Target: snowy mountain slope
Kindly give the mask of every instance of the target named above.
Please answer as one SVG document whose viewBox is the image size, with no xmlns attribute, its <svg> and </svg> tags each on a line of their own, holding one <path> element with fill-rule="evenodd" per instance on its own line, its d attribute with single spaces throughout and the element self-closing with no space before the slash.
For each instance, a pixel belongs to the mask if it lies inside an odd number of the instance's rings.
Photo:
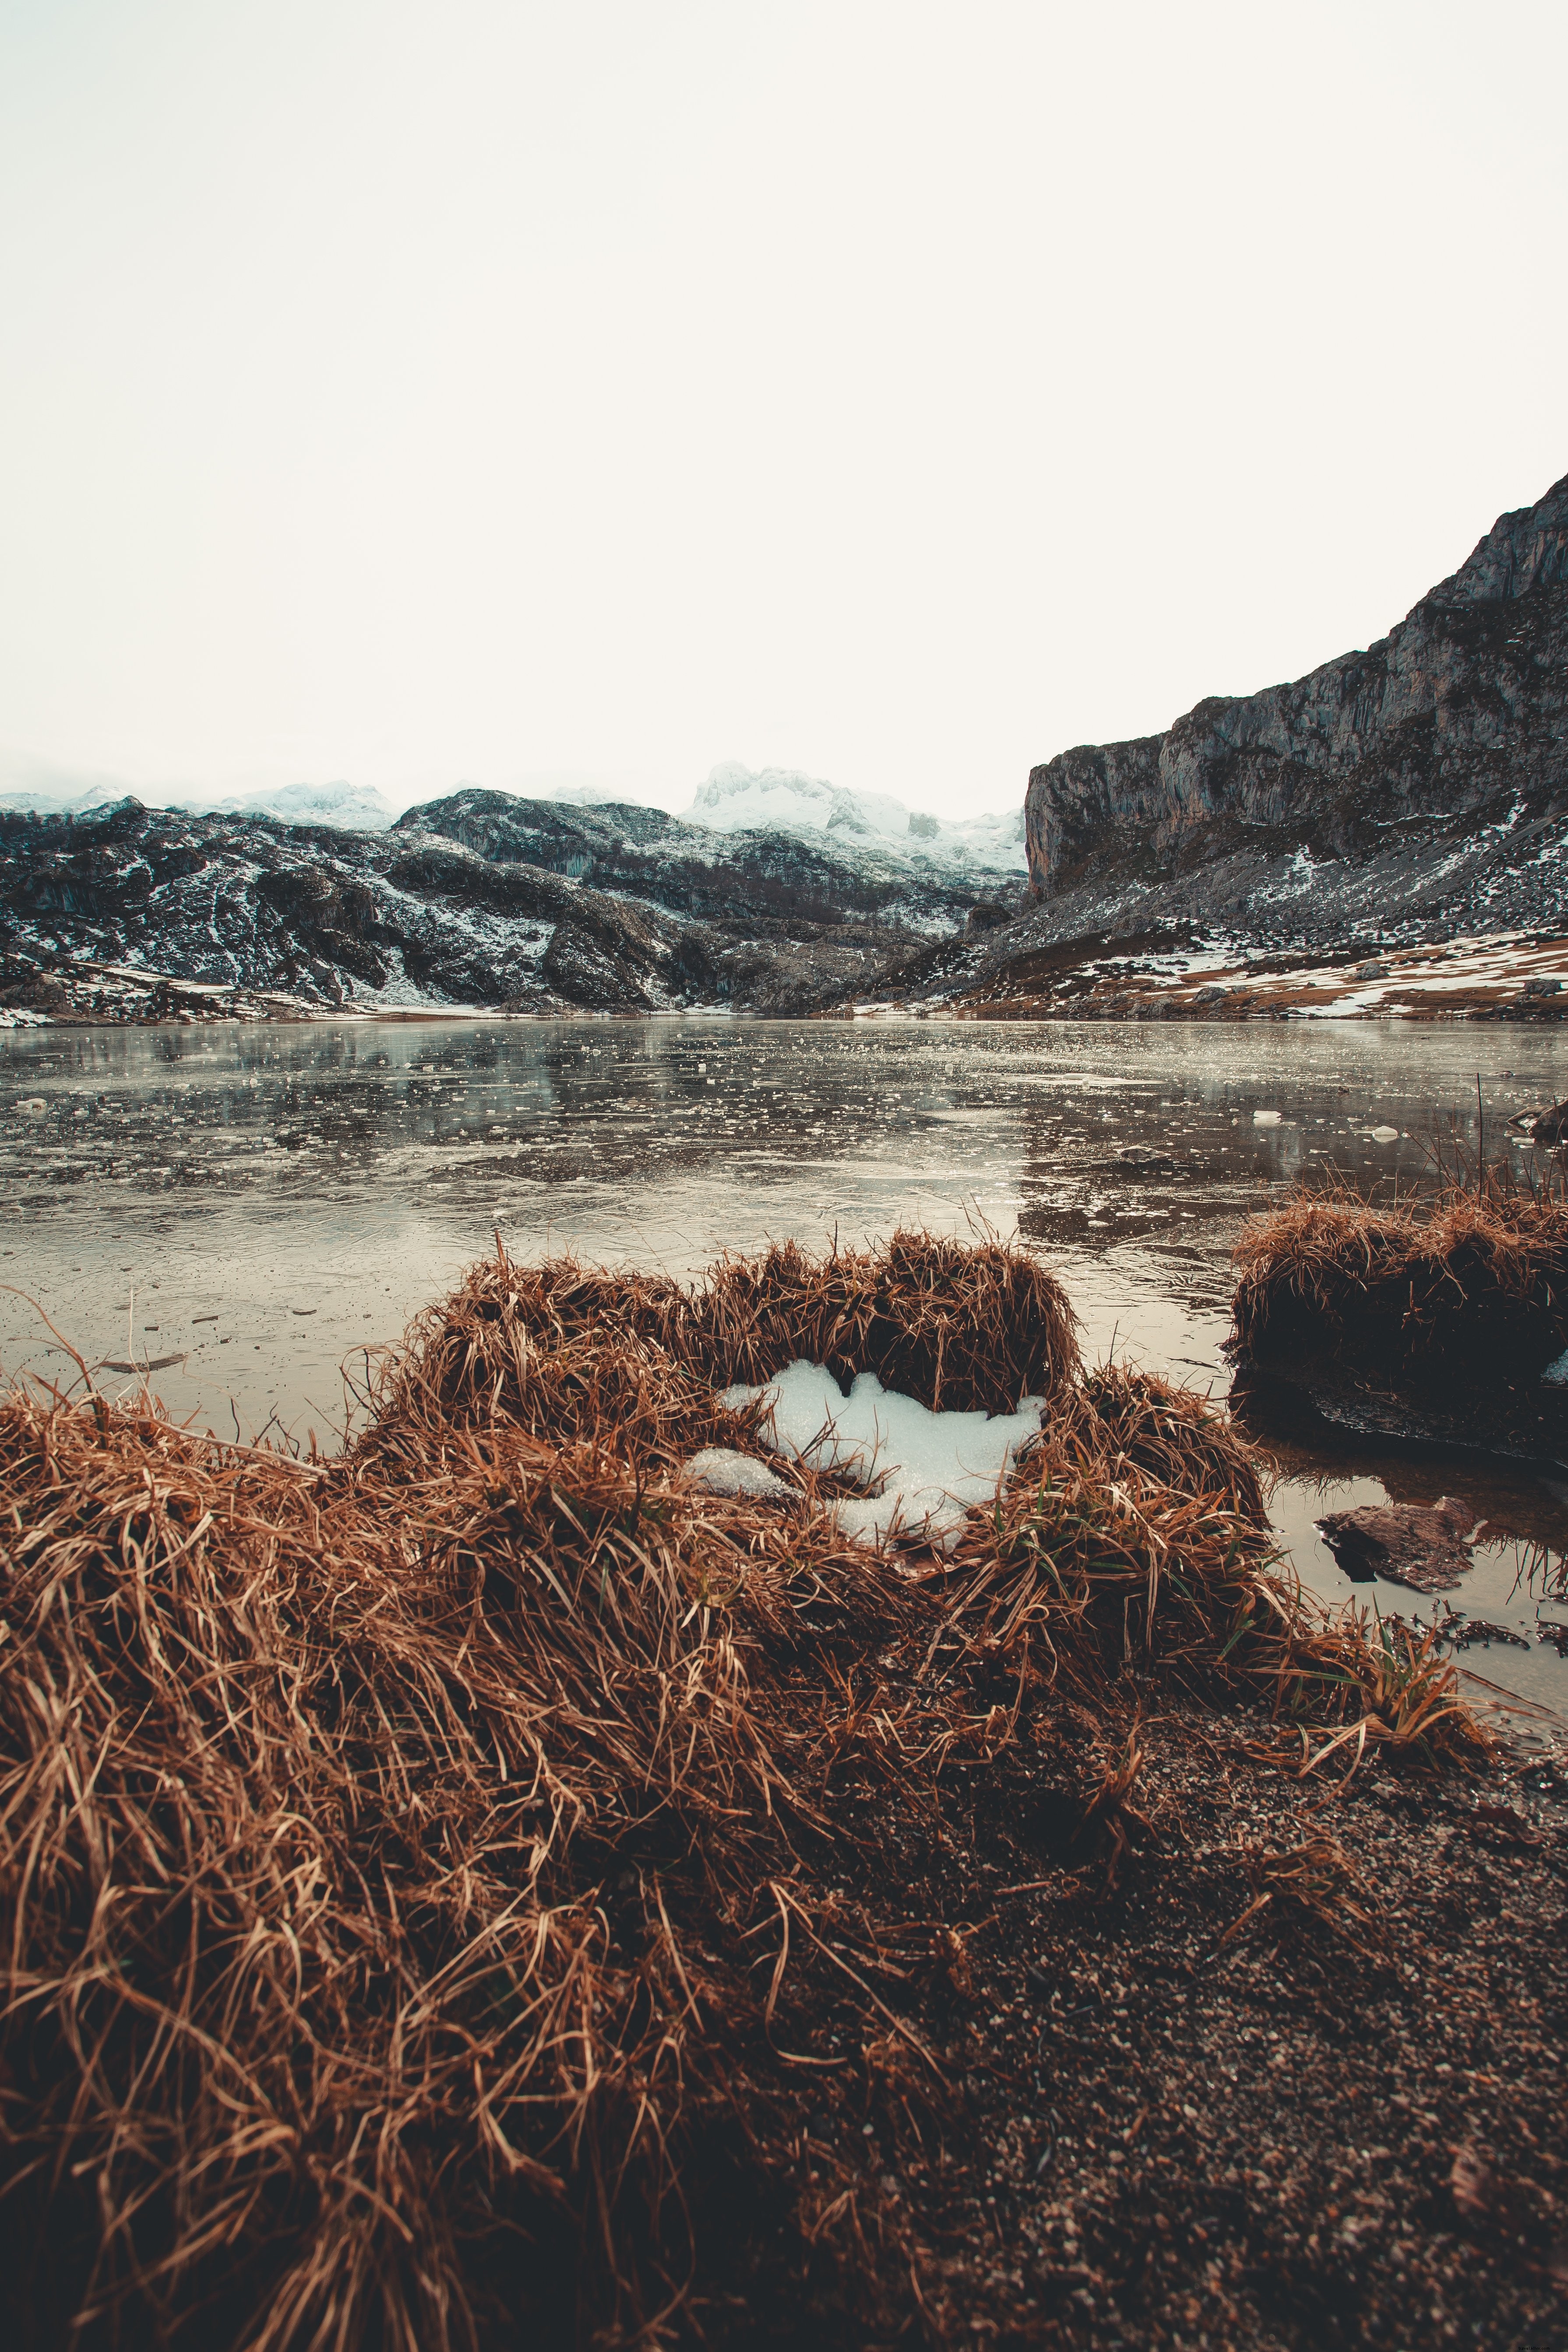
<svg viewBox="0 0 1568 2352">
<path fill-rule="evenodd" d="M 627 803 L 626 792 L 612 784 L 589 782 L 549 781 L 536 783 L 527 780 L 505 788 L 516 797 L 536 799 L 574 807 L 595 807 Z M 640 806 L 659 804 L 635 798 L 628 804 Z M 460 782 L 455 790 L 479 789 L 468 782 Z"/>
<path fill-rule="evenodd" d="M 32 814 L 53 815 L 91 814 L 121 802 L 127 797 L 127 788 L 121 782 L 101 782 L 79 792 L 65 793 L 45 789 L 16 789 L 0 793 L 0 814 Z"/>
<path fill-rule="evenodd" d="M 575 812 L 470 793 L 377 834 L 249 815 L 150 811 L 131 798 L 79 816 L 0 814 L 0 1004 L 50 1011 L 73 969 L 100 964 L 252 992 L 286 992 L 305 1007 L 457 1005 L 546 1013 L 574 1008 L 643 1013 L 696 1004 L 803 1013 L 857 992 L 932 935 L 948 932 L 962 904 L 947 890 L 926 892 L 896 865 L 877 883 L 778 835 L 721 842 L 707 835 L 708 864 L 664 851 L 659 828 L 689 831 L 658 811 Z M 616 873 L 619 887 L 595 887 L 586 869 L 600 864 Z M 638 876 L 679 907 L 626 888 Z M 847 888 L 869 903 L 844 905 Z M 651 851 L 632 836 L 647 828 Z"/>
<path fill-rule="evenodd" d="M 1232 970 L 1224 999 L 1256 1018 L 1394 1010 L 1391 996 L 1367 997 L 1322 974 L 1394 953 L 1398 1002 L 1449 1017 L 1469 991 L 1469 1017 L 1553 1019 L 1556 971 L 1531 971 L 1527 952 L 1568 938 L 1568 475 L 1533 505 L 1502 514 L 1458 571 L 1429 591 L 1383 639 L 1249 697 L 1205 698 L 1156 737 L 1072 748 L 1033 770 L 1026 803 L 1034 898 L 1012 924 L 925 952 L 887 984 L 894 996 L 973 994 L 975 1003 L 1160 1018 L 1185 1009 L 1160 958 L 1198 956 L 1214 971 Z M 1483 982 L 1472 964 L 1460 989 L 1426 984 L 1455 941 L 1493 961 Z M 1122 947 L 1114 986 L 1104 986 L 1106 950 Z"/>
<path fill-rule="evenodd" d="M 510 804 L 596 813 L 631 840 L 654 839 L 648 825 L 687 827 L 693 856 L 703 856 L 695 835 L 778 835 L 798 839 L 852 862 L 859 853 L 879 860 L 878 877 L 892 863 L 973 893 L 1026 873 L 1022 807 L 957 823 L 916 812 L 891 796 L 854 793 L 797 772 L 772 769 L 754 772 L 733 761 L 715 768 L 679 819 L 654 804 L 620 799 L 605 785 L 563 782 L 534 793 L 501 793 L 489 797 Z M 339 782 L 320 785 L 300 783 L 249 794 L 176 793 L 157 796 L 155 805 L 192 814 L 269 816 L 281 821 L 378 833 L 395 823 L 394 806 L 374 787 Z M 0 812 L 79 815 L 126 798 L 123 785 L 104 782 L 75 794 L 29 789 L 0 793 Z M 424 806 L 440 806 L 484 788 L 460 783 L 452 793 Z"/>
<path fill-rule="evenodd" d="M 1382 864 L 1395 838 L 1402 844 L 1400 897 L 1448 921 L 1442 879 L 1493 839 L 1526 824 L 1555 824 L 1568 807 L 1568 475 L 1532 506 L 1502 515 L 1459 570 L 1426 593 L 1384 638 L 1253 695 L 1202 699 L 1161 735 L 1068 749 L 1032 771 L 1025 803 L 1034 895 L 1050 906 L 1159 888 L 1214 917 L 1268 912 L 1281 896 L 1305 896 L 1308 916 L 1337 924 L 1344 919 L 1321 886 L 1290 887 L 1289 873 L 1340 866 L 1336 884 L 1380 907 L 1380 891 L 1351 879 Z M 1270 871 L 1256 855 L 1266 845 L 1280 863 Z M 1088 929 L 1075 907 L 1064 919 Z"/>
<path fill-rule="evenodd" d="M 621 803 L 584 808 L 471 788 L 406 811 L 393 828 L 439 833 L 491 859 L 529 863 L 709 922 L 783 919 L 823 927 L 866 920 L 892 925 L 930 939 L 962 928 L 979 891 L 1005 886 L 1005 877 L 967 871 L 925 845 L 895 855 L 884 845 L 846 841 L 819 828 L 716 831 L 642 805 Z"/>
<path fill-rule="evenodd" d="M 683 822 L 718 831 L 783 831 L 810 837 L 826 835 L 842 845 L 871 848 L 885 856 L 927 861 L 958 871 L 1022 874 L 1026 868 L 1022 809 L 988 814 L 960 824 L 910 810 L 906 803 L 888 795 L 858 793 L 797 772 L 772 768 L 753 772 L 736 761 L 715 766 L 683 814 Z"/>
</svg>

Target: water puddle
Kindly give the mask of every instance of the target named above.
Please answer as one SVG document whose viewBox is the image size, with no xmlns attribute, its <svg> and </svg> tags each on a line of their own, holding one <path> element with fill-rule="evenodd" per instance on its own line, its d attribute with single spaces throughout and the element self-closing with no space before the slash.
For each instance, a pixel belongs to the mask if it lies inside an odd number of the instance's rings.
<svg viewBox="0 0 1568 2352">
<path fill-rule="evenodd" d="M 1115 1354 L 1218 1396 L 1227 1389 L 1228 1253 L 1243 1220 L 1312 1165 L 1329 1163 L 1383 1192 L 1428 1173 L 1434 1139 L 1476 1148 L 1478 1062 L 1490 1146 L 1510 1113 L 1568 1093 L 1568 1045 L 1550 1034 L 1467 1027 L 747 1022 L 689 1016 L 650 1021 L 15 1031 L 0 1036 L 0 1279 L 37 1303 L 0 1290 L 0 1368 L 68 1383 L 79 1349 L 110 1394 L 129 1383 L 113 1363 L 161 1361 L 154 1382 L 172 1417 L 245 1438 L 263 1432 L 331 1444 L 377 1356 L 500 1233 L 519 1256 L 572 1248 L 587 1258 L 695 1275 L 724 1249 L 752 1250 L 777 1237 L 858 1242 L 905 1223 L 1020 1235 L 1045 1251 L 1081 1315 L 1086 1356 Z M 1568 1662 L 1536 1639 L 1537 1622 L 1568 1621 L 1563 1581 L 1568 1503 L 1533 1470 L 1323 1444 L 1280 1447 L 1273 1517 L 1304 1580 L 1328 1597 L 1426 1617 L 1434 1605 L 1394 1585 L 1352 1586 L 1313 1529 L 1321 1513 L 1360 1502 L 1463 1496 L 1489 1524 L 1454 1605 L 1528 1642 L 1469 1648 L 1465 1663 L 1510 1690 L 1568 1709 Z"/>
</svg>

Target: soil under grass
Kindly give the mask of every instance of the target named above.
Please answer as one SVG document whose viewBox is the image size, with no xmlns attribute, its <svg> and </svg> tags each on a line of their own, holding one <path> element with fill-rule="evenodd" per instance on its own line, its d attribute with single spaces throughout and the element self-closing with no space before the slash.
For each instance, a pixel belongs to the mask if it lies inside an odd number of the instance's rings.
<svg viewBox="0 0 1568 2352">
<path fill-rule="evenodd" d="M 1250 1451 L 1205 1401 L 1121 1370 L 1084 1377 L 1060 1289 L 1026 1254 L 902 1236 L 878 1253 L 725 1263 L 700 1288 L 494 1258 L 416 1328 L 342 1460 L 307 1464 L 195 1439 L 140 1411 L 15 1395 L 0 1408 L 5 1639 L 0 1654 L 9 1986 L 0 2079 L 11 2186 L 0 2210 L 14 2339 L 24 2346 L 418 2347 L 766 2343 L 1506 2344 L 1552 2310 L 1563 2000 L 1563 1782 L 1542 1761 L 1532 1818 L 1430 1642 L 1325 1620 L 1278 1569 Z M 760 1411 L 725 1412 L 714 1391 L 805 1356 L 960 1411 L 1050 1400 L 1043 1443 L 946 1559 L 867 1553 L 837 1526 L 837 1483 L 794 1464 L 784 1507 L 699 1490 L 682 1467 L 704 1445 L 756 1450 Z"/>
</svg>

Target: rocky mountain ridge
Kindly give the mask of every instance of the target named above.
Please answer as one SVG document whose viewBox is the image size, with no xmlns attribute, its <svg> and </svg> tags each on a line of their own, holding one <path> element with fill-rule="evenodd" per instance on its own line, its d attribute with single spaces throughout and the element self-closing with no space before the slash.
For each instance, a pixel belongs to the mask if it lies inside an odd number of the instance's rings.
<svg viewBox="0 0 1568 2352">
<path fill-rule="evenodd" d="M 773 1013 L 808 1013 L 870 985 L 884 968 L 965 924 L 974 905 L 974 882 L 936 866 L 772 833 L 716 834 L 639 805 L 580 808 L 470 789 L 408 812 L 384 832 L 361 833 L 252 815 L 149 811 L 129 799 L 73 819 L 0 813 L 0 1001 L 19 1013 L 141 1017 L 163 1000 L 141 983 L 146 974 L 219 991 L 233 1010 L 237 991 L 293 1001 L 305 1010 L 351 1004 L 365 1010 L 460 1005 L 537 1013 L 574 1009 L 643 1013 L 701 1004 Z"/>
<path fill-rule="evenodd" d="M 1161 736 L 1071 750 L 1032 771 L 1026 804 L 1031 901 L 1007 923 L 931 944 L 883 980 L 883 1001 L 972 1010 L 984 1016 L 1264 1018 L 1319 1013 L 1558 1020 L 1568 999 L 1568 963 L 1539 952 L 1568 939 L 1568 477 L 1532 507 L 1502 515 L 1458 571 L 1432 589 L 1387 638 L 1283 687 L 1197 705 Z M 1389 985 L 1357 974 L 1392 954 Z"/>
<path fill-rule="evenodd" d="M 938 818 L 887 795 L 857 792 L 798 772 L 769 768 L 756 772 L 733 761 L 715 767 L 674 824 L 692 832 L 787 834 L 828 851 L 867 852 L 912 866 L 923 877 L 935 870 L 950 879 L 972 876 L 977 885 L 1026 874 L 1023 806 L 959 821 Z M 396 810 L 375 787 L 341 781 L 320 785 L 300 783 L 243 794 L 174 793 L 147 803 L 186 814 L 274 817 L 285 823 L 324 824 L 353 831 L 384 831 L 395 821 Z M 35 786 L 0 791 L 0 813 L 83 817 L 135 794 L 101 779 L 75 793 Z M 552 789 L 500 793 L 496 798 L 563 809 L 606 810 L 627 807 L 658 816 L 660 809 L 590 783 L 562 783 Z M 484 788 L 460 782 L 447 799 Z"/>
</svg>

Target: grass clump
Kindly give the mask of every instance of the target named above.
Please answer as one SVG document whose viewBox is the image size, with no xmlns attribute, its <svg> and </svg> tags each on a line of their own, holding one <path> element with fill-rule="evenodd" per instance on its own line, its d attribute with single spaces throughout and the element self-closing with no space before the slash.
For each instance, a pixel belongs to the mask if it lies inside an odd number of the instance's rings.
<svg viewBox="0 0 1568 2352">
<path fill-rule="evenodd" d="M 1288 1365 L 1303 1360 L 1343 1360 L 1418 1381 L 1438 1379 L 1469 1385 L 1531 1381 L 1568 1345 L 1568 1205 L 1556 1197 L 1512 1189 L 1489 1179 L 1479 1185 L 1454 1186 L 1421 1202 L 1373 1206 L 1342 1192 L 1303 1191 L 1280 1209 L 1248 1223 L 1235 1252 L 1234 1339 L 1261 1366 Z"/>
<path fill-rule="evenodd" d="M 19 2343 L 453 2351 L 506 2342 L 653 2344 L 728 2285 L 809 2303 L 826 2277 L 851 2330 L 887 2328 L 921 2263 L 917 2221 L 865 2170 L 861 2116 L 934 2115 L 946 2096 L 937 2027 L 971 1928 L 931 1915 L 910 1893 L 943 1849 L 954 1775 L 983 1769 L 1009 1797 L 996 1847 L 1014 1878 L 1121 1841 L 1143 1750 L 1121 1721 L 1129 1675 L 1211 1698 L 1258 1696 L 1338 1728 L 1353 1728 L 1361 1649 L 1342 1632 L 1325 1672 L 1322 1629 L 1276 1565 L 1250 1454 L 1205 1402 L 1127 1371 L 1080 1377 L 1068 1309 L 1052 1278 L 1021 1253 L 902 1236 L 879 1253 L 725 1261 L 700 1288 L 495 1256 L 420 1322 L 381 1381 L 366 1431 L 339 1460 L 303 1463 L 171 1430 L 154 1410 L 15 1392 L 0 1405 L 5 1638 L 0 1672 L 0 1873 L 9 1925 L 0 2083 L 9 2186 L 0 2215 Z M 944 1564 L 868 1553 L 839 1536 L 828 1482 L 795 1465 L 789 1507 L 703 1493 L 681 1467 L 705 1444 L 753 1444 L 757 1415 L 725 1412 L 714 1391 L 807 1352 L 954 1407 L 1053 1399 L 1043 1441 Z M 1078 1708 L 1095 1757 L 1066 1830 L 1043 1801 L 1039 1707 Z M 1470 1736 L 1452 1710 L 1420 1714 L 1435 1752 Z"/>
</svg>

